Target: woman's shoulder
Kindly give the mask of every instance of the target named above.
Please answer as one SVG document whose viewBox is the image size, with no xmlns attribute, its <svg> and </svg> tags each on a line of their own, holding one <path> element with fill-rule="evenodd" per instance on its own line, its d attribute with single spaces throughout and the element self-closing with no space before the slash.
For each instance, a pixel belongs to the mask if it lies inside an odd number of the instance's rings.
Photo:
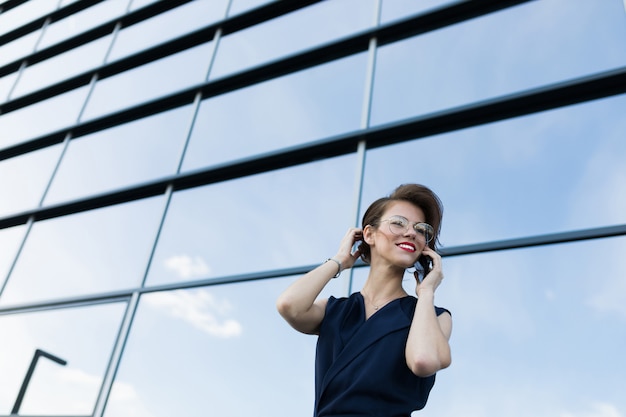
<svg viewBox="0 0 626 417">
<path fill-rule="evenodd" d="M 403 308 L 412 316 L 412 315 L 417 304 L 418 299 L 414 296 L 408 295 L 402 299 Z M 435 305 L 434 307 L 437 317 L 446 312 L 451 315 L 451 312 L 447 308 L 441 307 Z"/>
<path fill-rule="evenodd" d="M 327 304 L 327 308 L 338 308 L 355 305 L 359 303 L 362 298 L 360 292 L 356 292 L 347 297 L 336 297 L 331 295 L 328 299 Z"/>
</svg>

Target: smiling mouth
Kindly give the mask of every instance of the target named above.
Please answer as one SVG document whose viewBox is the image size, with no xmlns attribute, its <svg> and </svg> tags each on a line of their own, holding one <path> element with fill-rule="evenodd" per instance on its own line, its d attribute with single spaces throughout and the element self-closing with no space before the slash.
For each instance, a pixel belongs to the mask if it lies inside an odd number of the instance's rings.
<svg viewBox="0 0 626 417">
<path fill-rule="evenodd" d="M 404 250 L 415 252 L 416 250 L 415 246 L 411 244 L 407 243 L 400 243 L 396 245 Z"/>
</svg>

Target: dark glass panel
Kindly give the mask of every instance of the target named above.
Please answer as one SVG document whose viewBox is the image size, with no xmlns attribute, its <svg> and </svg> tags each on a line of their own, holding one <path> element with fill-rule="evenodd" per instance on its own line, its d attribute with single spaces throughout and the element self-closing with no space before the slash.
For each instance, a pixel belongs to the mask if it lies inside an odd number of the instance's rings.
<svg viewBox="0 0 626 417">
<path fill-rule="evenodd" d="M 24 211 L 38 207 L 60 156 L 62 145 L 56 145 L 1 161 L 0 162 L 0 217 Z"/>
<path fill-rule="evenodd" d="M 30 139 L 74 125 L 78 119 L 79 113 L 87 94 L 87 86 L 51 98 L 6 114 L 0 115 L 0 131 L 3 135 L 0 139 L 0 149 L 6 147 L 23 142 Z"/>
<path fill-rule="evenodd" d="M 17 97 L 32 92 L 36 90 L 59 82 L 97 67 L 103 64 L 106 51 L 112 38 L 108 36 L 94 41 L 71 50 L 70 51 L 25 68 L 11 97 Z M 73 65 L 68 65 L 69 61 Z"/>
<path fill-rule="evenodd" d="M 226 12 L 227 0 L 196 0 L 177 7 L 167 12 L 121 30 L 111 51 L 109 61 L 114 61 L 120 58 L 188 33 L 192 32 L 206 25 L 224 18 Z"/>
<path fill-rule="evenodd" d="M 231 5 L 229 11 L 229 16 L 234 16 L 241 13 L 249 11 L 254 8 L 262 6 L 277 0 L 232 0 Z"/>
<path fill-rule="evenodd" d="M 372 26 L 374 22 L 374 0 L 337 0 L 330 2 L 321 2 L 258 25 L 249 28 L 224 37 L 220 42 L 216 57 L 216 61 L 209 76 L 212 79 L 294 53 L 304 49 L 322 44 Z"/>
<path fill-rule="evenodd" d="M 226 94 L 202 102 L 183 166 L 185 171 L 266 152 L 358 129 L 360 124 L 365 76 L 366 57 L 361 54 Z"/>
<path fill-rule="evenodd" d="M 55 10 L 58 2 L 58 0 L 38 0 L 34 1 L 27 1 L 18 6 L 0 14 L 0 35 L 7 33 L 49 13 Z"/>
<path fill-rule="evenodd" d="M 2 296 L 0 304 L 5 305 L 98 293 L 136 287 L 141 283 L 163 209 L 163 197 L 148 199 L 38 222 L 34 224 Z"/>
<path fill-rule="evenodd" d="M 142 296 L 127 347 L 104 415 L 120 417 L 142 415 L 160 417 L 183 415 L 190 417 L 211 415 L 229 417 L 247 415 L 291 417 L 311 414 L 313 402 L 314 382 L 313 368 L 316 338 L 298 333 L 281 320 L 275 308 L 275 299 L 295 278 L 286 278 L 149 294 Z M 341 280 L 332 280 L 322 295 L 341 294 Z"/>
<path fill-rule="evenodd" d="M 90 119 L 111 112 L 132 106 L 202 82 L 205 78 L 208 66 L 211 44 L 207 43 L 176 54 L 99 81 L 96 85 L 85 111 L 85 118 Z"/>
<path fill-rule="evenodd" d="M 0 66 L 10 63 L 33 52 L 37 40 L 42 33 L 38 30 L 6 44 L 0 46 Z"/>
<path fill-rule="evenodd" d="M 340 239 L 353 222 L 350 216 L 356 163 L 354 154 L 336 158 L 175 193 L 172 200 L 150 270 L 148 280 L 149 285 L 176 282 L 314 264 L 324 260 L 336 252 Z"/>
<path fill-rule="evenodd" d="M 397 20 L 419 13 L 430 11 L 434 9 L 460 2 L 457 0 L 424 0 L 420 1 L 408 0 L 382 0 L 381 17 L 381 23 L 389 23 L 390 21 Z"/>
<path fill-rule="evenodd" d="M 399 184 L 409 182 L 422 183 L 432 188 L 442 199 L 445 209 L 442 236 L 443 246 L 450 246 L 626 223 L 626 166 L 623 162 L 626 158 L 626 118 L 622 117 L 626 104 L 626 95 L 582 104 L 377 149 L 368 152 L 364 186 L 363 210 L 373 200 L 392 191 Z"/>
<path fill-rule="evenodd" d="M 190 105 L 181 108 L 159 114 L 76 139 L 71 141 L 44 203 L 48 205 L 61 201 L 95 194 L 175 174 L 192 115 Z"/>
<path fill-rule="evenodd" d="M 0 346 L 0 368 L 2 372 L 0 379 L 0 414 L 6 415 L 10 414 L 36 349 L 40 349 L 58 358 L 67 361 L 65 366 L 44 357 L 39 358 L 19 411 L 19 415 L 91 415 L 93 410 L 126 306 L 125 302 L 76 307 L 0 316 L 0 332 L 2 339 Z"/>
<path fill-rule="evenodd" d="M 626 65 L 626 49 L 623 41 L 626 37 L 626 21 L 623 4 L 619 1 L 582 0 L 576 3 L 566 0 L 547 0 L 538 2 L 530 2 L 383 47 L 378 52 L 371 124 L 378 124 L 487 99 L 620 67 Z"/>
<path fill-rule="evenodd" d="M 40 50 L 91 29 L 124 14 L 126 10 L 129 0 L 105 0 L 52 24 L 47 28 L 38 48 Z"/>
<path fill-rule="evenodd" d="M 19 226 L 6 229 L 0 229 L 0 251 L 3 255 L 0 258 L 0 289 L 5 281 L 7 275 L 17 253 L 18 248 L 23 238 L 25 231 L 25 226 Z"/>
</svg>

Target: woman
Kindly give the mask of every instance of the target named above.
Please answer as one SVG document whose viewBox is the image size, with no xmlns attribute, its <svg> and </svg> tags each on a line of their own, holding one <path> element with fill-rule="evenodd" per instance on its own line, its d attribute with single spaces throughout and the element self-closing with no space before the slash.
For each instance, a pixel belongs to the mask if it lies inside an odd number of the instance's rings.
<svg viewBox="0 0 626 417">
<path fill-rule="evenodd" d="M 435 250 L 442 217 L 442 206 L 437 196 L 429 188 L 416 184 L 400 185 L 390 196 L 375 201 L 365 212 L 361 229 L 351 228 L 342 240 L 335 256 L 300 278 L 284 291 L 276 302 L 278 310 L 285 320 L 298 331 L 308 334 L 317 334 L 315 417 L 361 416 L 408 417 L 412 411 L 424 408 L 437 372 L 451 364 L 449 341 L 452 325 L 450 311 L 434 306 L 434 295 L 443 278 L 441 257 Z M 325 285 L 345 269 L 352 267 L 359 256 L 370 265 L 369 275 L 361 291 L 346 298 L 317 299 Z M 407 294 L 402 285 L 405 270 L 417 264 L 425 268 L 423 281 L 416 270 L 416 298 Z M 355 243 L 360 243 L 354 252 Z"/>
</svg>

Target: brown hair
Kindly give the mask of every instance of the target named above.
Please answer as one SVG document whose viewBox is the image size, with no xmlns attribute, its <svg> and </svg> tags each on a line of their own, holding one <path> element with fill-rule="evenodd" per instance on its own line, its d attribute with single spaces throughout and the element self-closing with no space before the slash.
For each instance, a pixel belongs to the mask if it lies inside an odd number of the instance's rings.
<svg viewBox="0 0 626 417">
<path fill-rule="evenodd" d="M 434 238 L 429 242 L 428 246 L 435 250 L 438 244 L 438 240 L 441 224 L 443 212 L 443 206 L 437 195 L 431 189 L 419 184 L 404 184 L 399 186 L 387 197 L 381 198 L 375 201 L 369 206 L 364 215 L 362 221 L 362 229 L 367 225 L 376 228 L 380 225 L 381 218 L 385 211 L 391 203 L 399 201 L 406 201 L 418 207 L 424 212 L 425 218 L 425 222 L 431 225 L 434 230 Z M 359 248 L 363 261 L 370 263 L 370 247 L 365 241 L 361 241 Z"/>
</svg>

